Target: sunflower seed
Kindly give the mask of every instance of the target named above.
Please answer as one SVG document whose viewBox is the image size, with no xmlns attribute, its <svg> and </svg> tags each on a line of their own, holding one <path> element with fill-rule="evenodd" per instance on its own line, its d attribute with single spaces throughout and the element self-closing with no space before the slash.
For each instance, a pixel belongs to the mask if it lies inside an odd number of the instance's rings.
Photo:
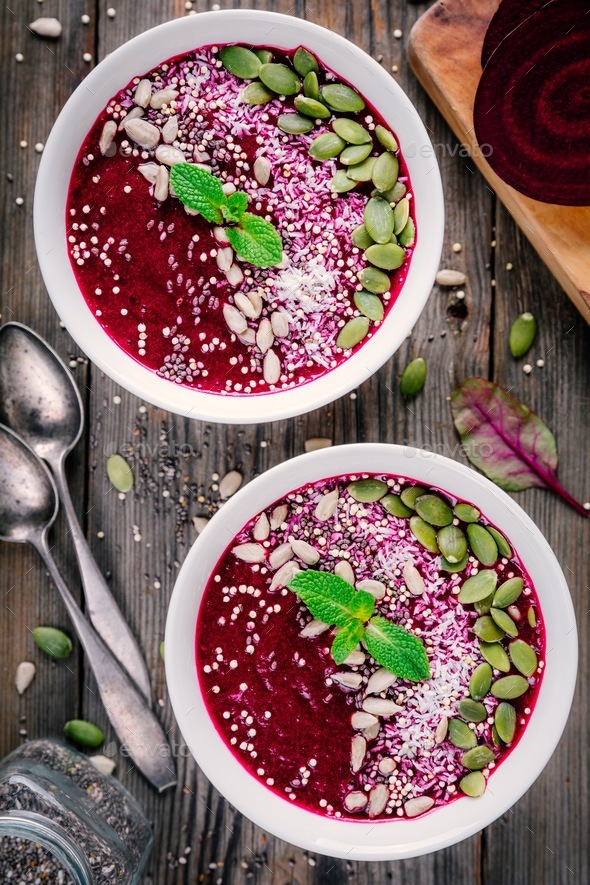
<svg viewBox="0 0 590 885">
<path fill-rule="evenodd" d="M 354 649 L 345 660 L 343 663 L 349 666 L 354 667 L 362 666 L 365 661 L 365 656 L 363 652 L 358 649 Z"/>
<path fill-rule="evenodd" d="M 362 708 L 365 712 L 377 716 L 388 717 L 400 712 L 403 708 L 398 705 L 394 702 L 388 699 L 379 697 L 367 697 L 363 700 Z"/>
<path fill-rule="evenodd" d="M 257 519 L 253 529 L 253 536 L 256 541 L 263 541 L 267 539 L 270 533 L 270 524 L 266 513 L 262 512 Z"/>
<path fill-rule="evenodd" d="M 410 818 L 416 817 L 430 810 L 434 805 L 434 799 L 428 796 L 420 796 L 411 799 L 405 802 L 403 807 L 406 815 Z"/>
<path fill-rule="evenodd" d="M 237 264 L 233 264 L 226 273 L 226 277 L 229 284 L 235 287 L 240 285 L 244 278 L 243 273 L 241 269 Z"/>
<path fill-rule="evenodd" d="M 348 143 L 355 146 L 367 144 L 372 145 L 372 138 L 368 131 L 360 124 L 354 120 L 344 117 L 335 119 L 332 123 L 332 128 L 337 134 Z"/>
<path fill-rule="evenodd" d="M 271 173 L 271 164 L 267 157 L 263 156 L 256 157 L 253 167 L 253 171 L 255 179 L 261 186 L 265 186 L 269 181 Z"/>
<path fill-rule="evenodd" d="M 178 90 L 177 90 L 172 87 L 167 87 L 157 91 L 152 94 L 150 100 L 150 107 L 154 109 L 160 109 L 165 105 L 170 105 L 170 102 L 177 98 L 179 94 Z"/>
<path fill-rule="evenodd" d="M 248 294 L 238 293 L 234 296 L 234 303 L 238 308 L 247 318 L 254 319 L 258 318 L 262 311 L 262 300 L 257 292 L 254 291 Z M 229 266 L 231 266 L 233 255 L 233 249 L 224 249 L 218 251 L 218 257 L 221 252 L 225 253 L 228 252 L 232 254 L 226 257 L 226 261 L 229 260 Z"/>
<path fill-rule="evenodd" d="M 50 17 L 41 17 L 29 24 L 28 29 L 38 36 L 53 39 L 59 38 L 62 32 L 62 26 L 58 19 Z"/>
<path fill-rule="evenodd" d="M 358 734 L 353 737 L 351 744 L 351 767 L 354 774 L 359 771 L 365 759 L 367 742 L 363 736 Z M 358 675 L 356 674 L 348 674 L 351 675 Z"/>
<path fill-rule="evenodd" d="M 405 259 L 405 250 L 395 243 L 387 243 L 385 244 L 376 244 L 368 248 L 364 253 L 367 260 L 372 264 L 384 270 L 394 270 L 400 267 L 403 263 Z"/>
<path fill-rule="evenodd" d="M 388 275 L 375 268 L 369 267 L 361 270 L 357 276 L 362 285 L 370 292 L 378 294 L 383 294 L 389 291 L 391 286 L 391 281 Z"/>
<path fill-rule="evenodd" d="M 282 311 L 274 311 L 270 317 L 273 334 L 278 338 L 286 338 L 289 334 L 289 320 L 287 314 Z"/>
<path fill-rule="evenodd" d="M 362 733 L 367 741 L 371 741 L 378 737 L 380 730 L 380 723 L 378 720 L 376 723 L 363 729 Z"/>
<path fill-rule="evenodd" d="M 359 164 L 369 157 L 373 148 L 372 144 L 368 143 L 369 144 L 353 145 L 346 147 L 339 156 L 339 161 L 345 165 L 353 166 Z"/>
<path fill-rule="evenodd" d="M 368 812 L 369 818 L 373 818 L 382 813 L 386 806 L 389 799 L 390 793 L 389 788 L 384 784 L 377 784 L 369 791 L 369 801 Z"/>
<path fill-rule="evenodd" d="M 274 98 L 274 94 L 258 81 L 254 81 L 246 86 L 242 93 L 243 100 L 254 106 L 264 104 Z"/>
<path fill-rule="evenodd" d="M 266 318 L 261 320 L 256 333 L 256 344 L 261 353 L 266 354 L 272 346 L 274 342 L 274 337 L 271 322 Z"/>
<path fill-rule="evenodd" d="M 32 682 L 36 673 L 36 668 L 34 663 L 27 661 L 23 661 L 18 664 L 15 676 L 15 686 L 19 695 L 22 695 Z"/>
<path fill-rule="evenodd" d="M 370 713 L 362 711 L 357 711 L 351 715 L 351 724 L 353 729 L 360 730 L 367 728 L 379 723 L 378 718 Z"/>
<path fill-rule="evenodd" d="M 464 273 L 450 269 L 443 269 L 438 272 L 436 276 L 436 283 L 441 286 L 449 287 L 463 285 L 466 281 L 466 277 Z"/>
<path fill-rule="evenodd" d="M 145 108 L 150 104 L 152 83 L 147 79 L 142 79 L 137 85 L 134 94 L 134 100 L 136 105 L 141 108 Z"/>
<path fill-rule="evenodd" d="M 396 768 L 396 764 L 394 760 L 390 757 L 384 757 L 379 761 L 378 768 L 380 773 L 388 775 L 392 773 Z"/>
<path fill-rule="evenodd" d="M 424 594 L 426 589 L 424 581 L 419 571 L 412 563 L 408 561 L 404 564 L 402 572 L 406 586 L 412 595 L 417 596 Z"/>
<path fill-rule="evenodd" d="M 367 805 L 368 799 L 366 793 L 359 791 L 353 791 L 344 798 L 344 804 L 347 810 L 351 812 L 356 812 L 362 810 Z"/>
<path fill-rule="evenodd" d="M 395 675 L 385 668 L 378 668 L 370 677 L 366 687 L 365 692 L 368 695 L 375 694 L 379 694 L 383 691 L 385 691 L 397 681 L 397 677 Z"/>
<path fill-rule="evenodd" d="M 299 539 L 291 540 L 291 546 L 295 555 L 305 563 L 309 565 L 314 565 L 320 560 L 320 552 L 307 542 Z"/>
<path fill-rule="evenodd" d="M 482 796 L 486 788 L 486 783 L 485 778 L 481 771 L 473 771 L 461 779 L 459 786 L 464 794 L 470 797 L 476 798 Z"/>
<path fill-rule="evenodd" d="M 205 517 L 194 516 L 192 519 L 193 525 L 199 535 L 208 524 L 210 520 Z"/>
<path fill-rule="evenodd" d="M 274 508 L 271 514 L 270 521 L 272 530 L 276 530 L 281 527 L 286 520 L 289 512 L 287 504 L 281 504 Z"/>
<path fill-rule="evenodd" d="M 353 569 L 347 561 L 341 559 L 334 568 L 334 574 L 352 586 L 354 586 L 355 581 L 355 577 Z"/>
<path fill-rule="evenodd" d="M 281 370 L 281 364 L 279 358 L 273 350 L 268 350 L 263 361 L 263 377 L 267 384 L 274 385 L 279 381 Z"/>
<path fill-rule="evenodd" d="M 88 759 L 98 771 L 105 775 L 111 775 L 114 771 L 116 767 L 116 763 L 113 759 L 101 754 L 96 754 L 98 755 L 89 756 Z"/>
<path fill-rule="evenodd" d="M 226 46 L 221 50 L 220 57 L 222 63 L 229 72 L 240 79 L 253 79 L 258 76 L 261 66 L 261 61 L 255 53 L 245 47 L 234 45 Z"/>
<path fill-rule="evenodd" d="M 306 440 L 304 446 L 306 452 L 310 452 L 319 450 L 333 446 L 332 445 L 332 440 L 328 438 L 314 437 Z"/>
<path fill-rule="evenodd" d="M 385 596 L 386 588 L 382 582 L 370 579 L 365 579 L 356 583 L 356 590 L 362 590 L 371 594 L 375 599 L 380 600 Z"/>
<path fill-rule="evenodd" d="M 219 483 L 219 495 L 221 500 L 226 500 L 234 494 L 240 487 L 243 481 L 243 477 L 241 473 L 235 470 L 233 470 L 226 473 Z"/>
<path fill-rule="evenodd" d="M 169 192 L 169 174 L 166 166 L 160 166 L 157 173 L 153 193 L 155 199 L 162 202 L 168 198 Z"/>
<path fill-rule="evenodd" d="M 336 345 L 344 350 L 350 350 L 366 337 L 369 329 L 369 319 L 363 316 L 359 316 L 347 322 L 340 332 L 336 341 Z"/>
<path fill-rule="evenodd" d="M 269 588 L 271 591 L 279 587 L 286 587 L 294 577 L 300 570 L 296 562 L 291 561 L 284 564 L 274 575 Z"/>
<path fill-rule="evenodd" d="M 494 717 L 494 721 L 498 735 L 503 742 L 507 744 L 513 740 L 516 728 L 516 712 L 514 706 L 502 700 L 498 705 L 495 711 Z"/>
<path fill-rule="evenodd" d="M 244 333 L 238 335 L 238 340 L 247 347 L 252 347 L 255 343 L 255 333 L 253 329 L 247 328 Z"/>
<path fill-rule="evenodd" d="M 519 621 L 522 617 L 521 613 L 517 606 L 513 605 L 509 605 L 506 610 L 510 616 L 515 622 Z"/>
<path fill-rule="evenodd" d="M 134 143 L 147 150 L 155 148 L 160 139 L 160 132 L 157 127 L 145 120 L 141 119 L 130 119 L 124 126 L 125 132 Z"/>
<path fill-rule="evenodd" d="M 216 258 L 216 262 L 219 269 L 226 272 L 230 269 L 233 263 L 234 256 L 234 252 L 230 245 L 217 250 Z M 238 298 L 240 297 L 246 301 L 248 301 L 247 297 L 243 295 L 241 296 L 236 295 L 234 298 L 235 305 L 247 316 L 246 311 L 242 309 L 241 303 L 239 303 Z"/>
<path fill-rule="evenodd" d="M 393 153 L 384 152 L 378 157 L 374 166 L 372 179 L 375 187 L 382 193 L 392 188 L 397 180 L 399 172 L 399 162 L 397 157 Z M 398 233 L 398 217 L 396 213 L 395 233 Z M 396 211 L 397 214 L 399 206 L 397 206 Z M 404 203 L 403 199 L 399 205 Z"/>
<path fill-rule="evenodd" d="M 350 87 L 341 83 L 332 83 L 323 87 L 321 91 L 321 96 L 328 106 L 334 110 L 345 113 L 360 111 L 364 109 L 365 103 L 361 96 L 354 90 Z"/>
<path fill-rule="evenodd" d="M 247 322 L 245 317 L 234 305 L 224 304 L 223 309 L 223 315 L 226 323 L 230 331 L 240 334 L 244 332 L 247 328 Z"/>
<path fill-rule="evenodd" d="M 448 731 L 448 724 L 449 720 L 447 716 L 443 715 L 440 720 L 435 731 L 435 743 L 439 744 L 443 743 L 446 738 Z"/>
<path fill-rule="evenodd" d="M 269 557 L 269 562 L 272 568 L 279 568 L 294 557 L 294 553 L 290 543 L 286 542 L 276 547 L 271 553 Z"/>
<path fill-rule="evenodd" d="M 167 166 L 172 166 L 176 164 L 185 162 L 185 157 L 182 151 L 168 144 L 162 144 L 157 147 L 156 152 L 156 159 Z"/>
<path fill-rule="evenodd" d="M 375 129 L 376 136 L 381 145 L 389 151 L 396 152 L 399 148 L 398 144 L 393 134 L 382 125 L 378 124 Z"/>
<path fill-rule="evenodd" d="M 315 100 L 319 100 L 320 95 L 319 92 L 319 83 L 317 75 L 315 71 L 311 71 L 305 75 L 303 82 L 303 89 L 304 95 Z"/>
<path fill-rule="evenodd" d="M 118 127 L 117 126 L 118 131 L 123 131 L 127 123 L 134 119 L 142 118 L 143 113 L 143 109 L 139 107 L 133 107 L 120 121 Z"/>
<path fill-rule="evenodd" d="M 179 127 L 178 124 L 178 117 L 175 115 L 168 118 L 168 119 L 162 128 L 162 140 L 167 144 L 172 144 L 178 136 Z"/>
<path fill-rule="evenodd" d="M 335 673 L 331 674 L 330 678 L 343 686 L 354 689 L 358 689 L 362 682 L 362 676 L 358 673 L 346 671 L 345 672 Z"/>
<path fill-rule="evenodd" d="M 489 747 L 482 745 L 468 750 L 461 758 L 461 765 L 472 770 L 481 770 L 494 761 L 494 753 Z"/>
<path fill-rule="evenodd" d="M 99 149 L 102 155 L 105 155 L 113 143 L 117 130 L 117 125 L 114 121 L 110 120 L 105 123 L 105 124 L 102 130 L 99 142 Z"/>
<path fill-rule="evenodd" d="M 515 358 L 519 358 L 523 356 L 528 352 L 532 345 L 536 336 L 537 326 L 536 321 L 532 313 L 526 311 L 516 319 L 511 328 L 509 336 L 509 345 L 511 353 Z"/>
<path fill-rule="evenodd" d="M 331 132 L 326 132 L 314 138 L 309 147 L 309 154 L 314 158 L 321 160 L 327 160 L 338 156 L 346 146 L 346 142 L 335 133 Z"/>
<path fill-rule="evenodd" d="M 509 655 L 514 665 L 524 676 L 529 677 L 535 673 L 538 664 L 537 655 L 531 646 L 522 640 L 517 639 L 509 643 Z"/>
<path fill-rule="evenodd" d="M 260 563 L 265 561 L 266 557 L 266 549 L 259 544 L 249 543 L 242 544 L 232 548 L 232 552 L 236 558 L 248 563 Z"/>
<path fill-rule="evenodd" d="M 317 619 L 313 619 L 306 624 L 306 625 L 300 633 L 300 637 L 311 638 L 315 638 L 319 636 L 329 629 L 329 625 Z"/>
<path fill-rule="evenodd" d="M 369 199 L 364 208 L 364 225 L 371 238 L 377 243 L 388 243 L 393 231 L 394 221 L 394 214 L 388 202 L 380 197 L 375 196 Z"/>
<path fill-rule="evenodd" d="M 301 77 L 305 77 L 308 73 L 313 72 L 317 73 L 319 70 L 318 63 L 315 57 L 308 50 L 303 47 L 299 47 L 295 52 L 293 58 L 293 65 L 296 71 Z"/>
</svg>

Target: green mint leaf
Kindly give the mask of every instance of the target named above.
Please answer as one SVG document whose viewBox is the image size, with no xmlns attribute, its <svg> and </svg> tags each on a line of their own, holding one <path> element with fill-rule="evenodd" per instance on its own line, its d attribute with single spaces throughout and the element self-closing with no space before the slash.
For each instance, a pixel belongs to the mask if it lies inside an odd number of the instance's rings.
<svg viewBox="0 0 590 885">
<path fill-rule="evenodd" d="M 375 599 L 368 591 L 358 590 L 355 593 L 355 597 L 353 603 L 353 612 L 354 616 L 362 621 L 366 621 L 372 616 L 375 606 Z"/>
<path fill-rule="evenodd" d="M 214 223 L 221 223 L 223 219 L 221 208 L 227 204 L 227 198 L 222 188 L 220 180 L 210 173 L 194 164 L 180 163 L 172 166 L 170 170 L 170 181 L 174 191 L 183 204 L 198 212 L 208 221 Z"/>
<path fill-rule="evenodd" d="M 282 259 L 282 243 L 278 233 L 272 224 L 259 216 L 246 212 L 240 220 L 240 227 L 228 228 L 226 232 L 231 244 L 235 251 L 241 258 L 257 267 L 270 267 L 275 265 Z"/>
<path fill-rule="evenodd" d="M 394 624 L 384 617 L 375 615 L 369 622 L 366 628 L 364 638 L 368 651 L 378 663 L 402 679 L 417 681 L 428 679 L 431 675 L 428 659 L 424 645 L 420 639 L 399 625 Z"/>
<path fill-rule="evenodd" d="M 237 191 L 227 197 L 227 205 L 220 207 L 226 221 L 231 222 L 239 222 L 243 217 L 249 201 L 249 196 L 245 193 Z"/>
<path fill-rule="evenodd" d="M 335 636 L 331 648 L 331 654 L 336 664 L 342 664 L 359 643 L 364 633 L 364 625 L 362 621 L 354 619 L 350 621 L 347 625 L 341 628 Z"/>
<path fill-rule="evenodd" d="M 366 603 L 361 599 L 360 603 L 356 600 L 362 594 L 341 578 L 333 574 L 309 569 L 296 574 L 287 587 L 302 600 L 314 617 L 328 624 L 346 628 L 352 619 L 359 617 L 358 612 Z M 372 601 L 374 607 L 374 599 L 370 597 Z M 371 595 L 364 593 L 367 597 Z"/>
</svg>

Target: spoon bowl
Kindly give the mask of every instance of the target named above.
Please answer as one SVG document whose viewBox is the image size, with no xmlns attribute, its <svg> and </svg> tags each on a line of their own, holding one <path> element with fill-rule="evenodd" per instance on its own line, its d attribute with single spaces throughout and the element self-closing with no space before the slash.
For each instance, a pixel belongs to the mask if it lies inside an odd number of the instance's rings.
<svg viewBox="0 0 590 885">
<path fill-rule="evenodd" d="M 24 443 L 8 428 L 0 425 L 0 539 L 15 542 L 32 542 L 33 538 L 46 532 L 56 517 L 58 506 L 57 492 L 50 474 L 46 467 Z"/>
</svg>

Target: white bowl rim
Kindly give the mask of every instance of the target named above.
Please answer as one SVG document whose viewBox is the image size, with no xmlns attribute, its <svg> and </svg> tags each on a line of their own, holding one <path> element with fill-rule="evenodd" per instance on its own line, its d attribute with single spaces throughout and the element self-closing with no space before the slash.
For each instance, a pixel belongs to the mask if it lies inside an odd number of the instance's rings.
<svg viewBox="0 0 590 885">
<path fill-rule="evenodd" d="M 256 423 L 299 415 L 331 402 L 362 383 L 393 355 L 414 326 L 430 294 L 440 259 L 444 232 L 444 208 L 440 171 L 425 127 L 404 91 L 376 61 L 349 41 L 327 29 L 295 17 L 257 10 L 227 10 L 201 13 L 167 22 L 136 36 L 111 53 L 83 80 L 64 106 L 46 142 L 37 178 L 34 206 L 35 239 L 41 272 L 54 307 L 77 343 L 100 369 L 128 390 L 147 401 L 178 414 L 223 423 Z M 415 154 L 406 158 L 415 195 L 418 236 L 408 274 L 397 301 L 375 335 L 341 365 L 313 381 L 286 391 L 245 396 L 212 394 L 171 383 L 129 356 L 109 337 L 87 305 L 77 285 L 66 249 L 65 205 L 71 170 L 81 142 L 109 98 L 132 78 L 168 58 L 199 46 L 221 42 L 264 42 L 271 29 L 276 33 L 275 43 L 289 49 L 304 42 L 341 76 L 353 82 L 371 101 L 399 135 L 402 151 L 411 143 Z M 368 89 L 363 84 L 372 77 L 379 86 Z"/>
<path fill-rule="evenodd" d="M 556 748 L 568 718 L 576 682 L 578 646 L 575 615 L 565 577 L 546 539 L 524 510 L 503 491 L 474 470 L 438 454 L 408 446 L 362 443 L 330 448 L 299 456 L 274 467 L 251 482 L 224 504 L 192 546 L 179 573 L 170 602 L 166 628 L 166 675 L 174 714 L 188 746 L 204 773 L 233 806 L 261 827 L 279 837 L 311 851 L 356 860 L 387 860 L 418 856 L 446 847 L 471 836 L 498 818 L 526 792 L 540 774 Z M 546 639 L 546 666 L 537 701 L 523 737 L 493 775 L 490 787 L 481 799 L 462 798 L 427 815 L 410 820 L 385 821 L 365 827 L 360 823 L 328 819 L 297 807 L 268 790 L 243 768 L 213 727 L 200 692 L 194 656 L 194 631 L 203 588 L 222 551 L 227 547 L 227 540 L 261 509 L 302 484 L 337 475 L 364 472 L 389 472 L 427 483 L 473 502 L 513 543 L 534 584 L 540 600 Z"/>
</svg>

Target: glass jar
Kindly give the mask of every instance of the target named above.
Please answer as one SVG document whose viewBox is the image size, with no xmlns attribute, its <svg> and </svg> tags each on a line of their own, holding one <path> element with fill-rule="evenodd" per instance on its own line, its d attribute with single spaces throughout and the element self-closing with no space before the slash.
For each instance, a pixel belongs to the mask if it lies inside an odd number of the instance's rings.
<svg viewBox="0 0 590 885">
<path fill-rule="evenodd" d="M 30 881 L 17 875 L 19 870 L 46 872 L 42 880 L 62 885 L 131 885 L 138 882 L 152 847 L 151 829 L 137 802 L 116 779 L 99 771 L 85 756 L 58 742 L 51 740 L 37 740 L 22 745 L 0 764 L 0 882 Z"/>
</svg>

